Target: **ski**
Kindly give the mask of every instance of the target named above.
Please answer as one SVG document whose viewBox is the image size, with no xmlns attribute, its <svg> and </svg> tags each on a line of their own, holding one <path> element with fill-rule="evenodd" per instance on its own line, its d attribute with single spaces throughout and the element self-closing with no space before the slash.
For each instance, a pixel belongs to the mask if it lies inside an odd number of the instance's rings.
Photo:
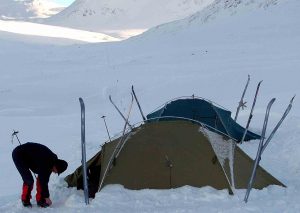
<svg viewBox="0 0 300 213">
<path fill-rule="evenodd" d="M 122 146 L 123 142 L 126 141 L 128 134 L 126 134 L 127 125 L 129 124 L 128 122 L 131 112 L 133 104 L 134 98 L 133 99 L 133 94 L 131 94 L 131 102 L 128 111 L 127 116 L 125 119 L 125 123 L 123 128 L 122 135 L 112 154 L 110 158 L 107 166 L 104 171 L 103 175 L 100 181 L 98 189 L 98 193 L 100 191 L 104 182 L 105 176 L 106 178 L 107 173 L 110 169 L 114 160 L 115 160 L 116 155 L 119 154 L 119 151 Z"/>
<path fill-rule="evenodd" d="M 85 202 L 87 206 L 89 203 L 88 183 L 87 176 L 87 170 L 86 159 L 86 155 L 85 130 L 85 107 L 84 102 L 82 98 L 79 98 L 80 105 L 81 109 L 81 140 L 82 158 L 82 162 L 83 176 L 83 180 L 84 192 Z"/>
<path fill-rule="evenodd" d="M 242 109 L 242 110 L 246 107 L 246 103 L 248 102 L 244 102 L 244 97 L 250 81 L 250 75 L 248 75 L 248 79 L 246 85 L 242 94 L 242 96 L 239 102 L 239 104 L 237 108 L 236 114 L 234 120 L 235 121 L 236 121 L 241 107 Z"/>
<path fill-rule="evenodd" d="M 265 136 L 268 122 L 270 110 L 272 106 L 276 99 L 274 98 L 268 103 L 265 115 L 261 137 L 257 152 L 256 159 L 255 159 L 252 171 L 248 185 L 244 200 L 247 203 L 249 195 L 253 185 L 254 179 L 256 175 L 257 168 L 259 164 L 261 157 L 263 147 L 263 143 L 265 139 Z"/>
<path fill-rule="evenodd" d="M 140 112 L 144 122 L 145 120 L 146 122 L 146 117 L 144 115 L 139 102 L 135 93 L 135 92 L 133 84 L 131 88 L 133 94 L 138 107 Z"/>
<path fill-rule="evenodd" d="M 246 193 L 244 200 L 246 203 L 248 200 L 248 199 L 254 180 L 256 173 L 257 168 L 261 159 L 262 154 L 271 140 L 278 129 L 290 111 L 292 107 L 292 106 L 295 96 L 293 96 L 288 106 L 283 114 L 281 118 L 268 137 L 264 143 L 266 129 L 269 115 L 269 113 L 271 106 L 275 100 L 274 98 L 270 101 L 268 106 L 267 109 L 263 127 L 262 134 L 262 135 L 258 149 L 256 158 L 254 163 L 253 170 L 251 175 Z"/>
<path fill-rule="evenodd" d="M 247 122 L 243 136 L 240 142 L 242 144 L 244 140 L 248 130 L 252 117 L 253 117 L 253 113 L 257 98 L 261 83 L 263 82 L 261 81 L 260 81 L 257 86 L 256 91 L 252 105 L 248 120 Z"/>
<path fill-rule="evenodd" d="M 126 125 L 123 130 L 122 136 L 120 141 L 119 146 L 116 147 L 117 149 L 116 153 L 114 157 L 114 163 L 116 159 L 124 146 L 126 142 L 128 137 L 131 134 L 129 134 L 125 137 L 124 137 L 125 135 Z M 128 113 L 126 120 L 128 121 L 132 108 L 134 99 L 133 95 L 134 96 L 132 92 L 131 96 L 132 96 L 131 102 Z"/>
<path fill-rule="evenodd" d="M 109 99 L 110 101 L 121 116 L 123 119 L 127 124 L 130 128 L 131 129 L 133 129 L 132 125 L 130 125 L 129 121 L 128 121 L 119 109 L 113 101 L 111 97 L 111 95 L 109 95 Z"/>
<path fill-rule="evenodd" d="M 263 152 L 268 144 L 271 140 L 278 129 L 281 125 L 284 120 L 290 111 L 292 107 L 292 106 L 295 96 L 293 96 L 292 99 L 291 99 L 289 104 L 281 118 L 278 122 L 277 124 L 270 134 L 265 143 L 263 147 L 262 152 Z"/>
</svg>

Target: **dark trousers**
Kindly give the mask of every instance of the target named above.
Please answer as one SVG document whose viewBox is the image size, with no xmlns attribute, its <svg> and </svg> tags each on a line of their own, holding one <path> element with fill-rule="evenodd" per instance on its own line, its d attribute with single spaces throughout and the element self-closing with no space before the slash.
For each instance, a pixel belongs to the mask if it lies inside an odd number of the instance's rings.
<svg viewBox="0 0 300 213">
<path fill-rule="evenodd" d="M 23 154 L 19 147 L 17 147 L 13 150 L 12 155 L 12 156 L 14 163 L 22 178 L 24 183 L 25 184 L 29 186 L 33 186 L 34 182 L 34 181 L 33 177 L 29 168 L 26 164 L 23 159 Z"/>
</svg>

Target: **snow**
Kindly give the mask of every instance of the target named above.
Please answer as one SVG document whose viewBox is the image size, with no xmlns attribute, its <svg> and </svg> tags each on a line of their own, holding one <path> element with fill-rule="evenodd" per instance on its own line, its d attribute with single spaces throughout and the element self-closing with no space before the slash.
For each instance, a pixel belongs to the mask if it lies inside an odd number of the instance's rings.
<svg viewBox="0 0 300 213">
<path fill-rule="evenodd" d="M 78 29 L 101 32 L 119 38 L 127 38 L 141 33 L 154 26 L 175 20 L 184 18 L 198 11 L 213 2 L 213 0 L 155 0 L 157 1 L 149 0 L 100 0 L 77 0 L 72 4 L 60 13 L 44 21 L 48 24 L 70 27 Z"/>
<path fill-rule="evenodd" d="M 63 10 L 65 8 L 55 3 L 50 0 L 1 0 L 0 7 L 0 19 L 6 19 L 23 20 L 37 18 L 45 18 L 53 15 Z"/>
<path fill-rule="evenodd" d="M 141 35 L 119 42 L 93 43 L 83 43 L 73 39 L 50 38 L 45 36 L 20 34 L 0 30 L 0 53 L 1 63 L 0 94 L 1 98 L 0 107 L 0 169 L 0 212 L 147 212 L 300 212 L 300 157 L 300 124 L 299 99 L 297 95 L 292 110 L 263 154 L 261 165 L 274 176 L 284 183 L 287 187 L 270 186 L 262 190 L 252 190 L 247 205 L 243 201 L 245 190 L 236 190 L 233 197 L 225 190 L 216 190 L 210 187 L 197 188 L 188 186 L 169 190 L 128 190 L 119 185 L 106 186 L 87 207 L 84 203 L 83 192 L 72 188 L 67 188 L 63 178 L 79 166 L 81 157 L 80 144 L 80 110 L 78 98 L 82 96 L 86 105 L 86 124 L 87 158 L 93 156 L 107 139 L 106 129 L 100 116 L 105 115 L 109 130 L 113 136 L 122 130 L 123 121 L 109 102 L 108 97 L 110 94 L 124 113 L 130 104 L 130 88 L 133 83 L 144 112 L 148 113 L 163 103 L 175 97 L 194 94 L 211 100 L 234 112 L 249 74 L 252 75 L 246 98 L 248 108 L 240 113 L 238 122 L 244 126 L 247 119 L 257 83 L 263 81 L 250 127 L 251 131 L 260 132 L 262 127 L 265 109 L 269 100 L 276 96 L 276 101 L 271 110 L 267 135 L 272 130 L 284 111 L 293 95 L 300 94 L 299 80 L 300 54 L 299 48 L 300 42 L 300 0 L 246 0 L 232 1 L 217 1 L 212 5 L 188 18 L 153 28 Z M 11 132 L 18 129 L 21 142 L 33 141 L 45 144 L 59 156 L 69 162 L 69 168 L 61 176 L 51 175 L 49 186 L 53 206 L 47 209 L 38 209 L 33 199 L 34 209 L 24 209 L 20 202 L 21 179 L 11 159 L 11 152 L 18 142 L 11 143 Z M 239 146 L 253 158 L 256 153 L 258 141 L 251 141 Z M 136 123 L 142 119 L 135 105 L 129 122 Z M 25 25 L 33 31 L 38 25 Z M 224 7 L 225 2 L 234 4 L 230 7 Z"/>
<path fill-rule="evenodd" d="M 16 21 L 0 21 L 0 30 L 6 32 L 17 34 L 26 35 L 30 35 L 42 37 L 55 38 L 60 38 L 64 39 L 75 40 L 83 42 L 88 42 L 93 43 L 98 42 L 119 41 L 119 39 L 100 33 L 96 33 L 87 31 L 79 30 L 68 28 L 40 24 L 28 22 Z M 41 39 L 41 43 L 46 39 Z M 49 44 L 49 40 L 45 42 Z M 63 45 L 67 42 L 62 42 Z M 74 41 L 71 42 L 74 43 Z"/>
</svg>

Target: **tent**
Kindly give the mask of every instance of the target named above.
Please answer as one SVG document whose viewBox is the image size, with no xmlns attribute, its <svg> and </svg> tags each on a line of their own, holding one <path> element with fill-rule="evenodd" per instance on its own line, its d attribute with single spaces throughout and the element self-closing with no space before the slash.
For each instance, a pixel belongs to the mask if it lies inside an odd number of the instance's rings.
<svg viewBox="0 0 300 213">
<path fill-rule="evenodd" d="M 199 122 L 203 125 L 206 125 L 210 130 L 214 131 L 218 131 L 224 134 L 229 136 L 234 139 L 238 142 L 240 142 L 243 136 L 245 129 L 237 123 L 231 118 L 231 112 L 221 107 L 214 104 L 210 101 L 202 98 L 198 98 L 194 97 L 188 97 L 178 98 L 166 103 L 162 107 L 146 116 L 148 120 L 174 120 L 182 118 L 194 120 Z M 248 130 L 245 136 L 244 141 L 255 139 L 260 139 L 260 136 Z"/>
<path fill-rule="evenodd" d="M 95 156 L 87 162 L 89 187 L 90 197 L 94 197 L 99 187 L 102 188 L 106 185 L 111 184 L 120 184 L 129 189 L 168 189 L 188 185 L 197 187 L 210 186 L 216 189 L 227 189 L 230 194 L 234 194 L 234 189 L 246 188 L 251 174 L 253 164 L 253 160 L 237 146 L 233 138 L 223 133 L 203 125 L 195 120 L 182 118 L 176 118 L 167 120 L 161 119 L 152 120 L 138 126 L 109 142 L 105 143 Z M 258 167 L 253 188 L 261 189 L 269 185 L 284 185 L 261 167 Z M 80 166 L 75 172 L 67 176 L 65 179 L 69 187 L 83 188 L 82 179 L 82 169 Z"/>
</svg>

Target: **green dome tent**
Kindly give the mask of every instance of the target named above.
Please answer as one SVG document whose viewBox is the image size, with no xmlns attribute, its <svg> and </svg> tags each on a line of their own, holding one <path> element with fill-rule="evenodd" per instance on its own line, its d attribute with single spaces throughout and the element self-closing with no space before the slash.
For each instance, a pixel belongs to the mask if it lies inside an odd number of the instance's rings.
<svg viewBox="0 0 300 213">
<path fill-rule="evenodd" d="M 167 103 L 159 109 L 147 115 L 147 119 L 151 121 L 174 120 L 182 118 L 194 120 L 199 122 L 203 125 L 208 126 L 206 127 L 213 131 L 218 131 L 224 134 L 229 136 L 234 139 L 238 142 L 240 142 L 243 136 L 245 129 L 237 123 L 231 118 L 231 112 L 214 104 L 210 101 L 200 98 L 191 97 L 193 98 L 181 98 L 173 100 Z M 260 136 L 248 130 L 244 140 L 245 141 L 256 139 L 260 139 Z"/>
</svg>

